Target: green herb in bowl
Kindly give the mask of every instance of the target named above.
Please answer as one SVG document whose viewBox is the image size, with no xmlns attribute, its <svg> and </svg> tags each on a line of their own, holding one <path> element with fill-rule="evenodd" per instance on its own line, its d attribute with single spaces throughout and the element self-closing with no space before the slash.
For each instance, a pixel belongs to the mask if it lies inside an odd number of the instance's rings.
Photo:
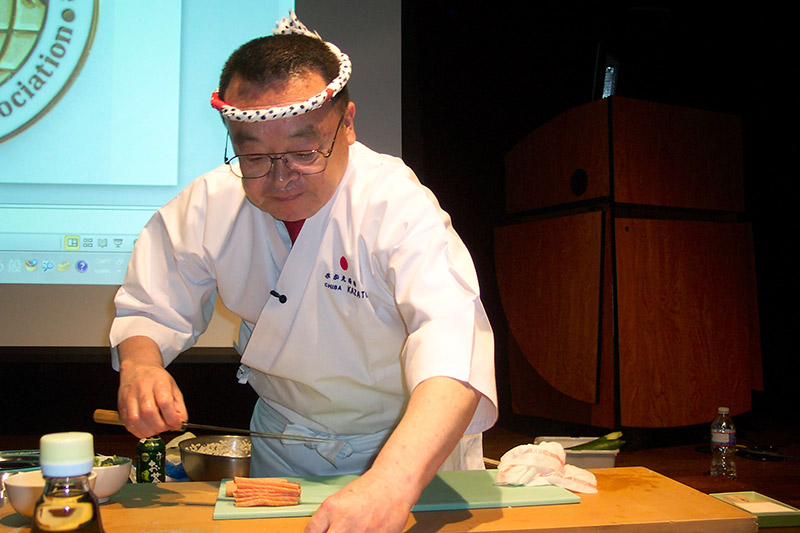
<svg viewBox="0 0 800 533">
<path fill-rule="evenodd" d="M 128 460 L 127 458 L 120 458 L 116 455 L 112 456 L 98 455 L 94 456 L 94 466 L 97 467 L 108 466 L 112 466 L 122 464 Z"/>
</svg>

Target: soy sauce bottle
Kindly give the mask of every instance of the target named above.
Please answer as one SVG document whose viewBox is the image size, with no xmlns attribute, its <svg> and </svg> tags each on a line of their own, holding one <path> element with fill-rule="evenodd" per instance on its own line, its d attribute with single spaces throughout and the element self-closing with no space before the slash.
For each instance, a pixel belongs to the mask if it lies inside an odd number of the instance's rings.
<svg viewBox="0 0 800 533">
<path fill-rule="evenodd" d="M 34 533 L 49 531 L 103 533 L 98 502 L 89 485 L 89 476 L 94 464 L 93 436 L 89 433 L 79 432 L 45 434 L 40 440 L 40 464 L 46 487 L 35 506 L 30 530 Z"/>
</svg>

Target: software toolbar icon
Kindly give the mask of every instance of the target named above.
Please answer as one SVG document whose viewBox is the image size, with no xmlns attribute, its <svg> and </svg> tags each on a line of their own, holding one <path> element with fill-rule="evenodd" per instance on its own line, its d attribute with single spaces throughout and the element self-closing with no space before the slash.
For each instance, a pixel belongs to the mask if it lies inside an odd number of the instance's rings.
<svg viewBox="0 0 800 533">
<path fill-rule="evenodd" d="M 68 251 L 78 251 L 80 246 L 80 237 L 77 235 L 66 235 L 64 238 L 64 249 Z"/>
</svg>

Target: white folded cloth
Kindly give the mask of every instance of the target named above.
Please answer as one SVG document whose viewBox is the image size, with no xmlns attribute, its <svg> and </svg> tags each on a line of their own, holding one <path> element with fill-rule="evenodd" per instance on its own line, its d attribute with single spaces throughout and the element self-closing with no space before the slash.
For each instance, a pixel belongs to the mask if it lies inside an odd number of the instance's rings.
<svg viewBox="0 0 800 533">
<path fill-rule="evenodd" d="M 499 485 L 525 485 L 529 486 L 546 485 L 560 486 L 573 492 L 590 493 L 597 493 L 597 481 L 595 476 L 590 472 L 575 466 L 566 464 L 566 454 L 561 444 L 554 442 L 544 442 L 535 445 L 531 444 L 521 445 L 511 449 L 501 457 L 497 470 L 497 474 L 494 484 Z"/>
</svg>

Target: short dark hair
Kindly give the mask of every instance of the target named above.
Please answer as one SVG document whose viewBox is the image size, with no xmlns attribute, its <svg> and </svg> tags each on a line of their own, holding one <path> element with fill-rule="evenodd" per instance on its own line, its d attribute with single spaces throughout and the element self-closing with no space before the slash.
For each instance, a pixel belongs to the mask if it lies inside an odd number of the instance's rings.
<svg viewBox="0 0 800 533">
<path fill-rule="evenodd" d="M 246 43 L 233 52 L 225 64 L 220 75 L 219 88 L 220 98 L 224 100 L 226 90 L 235 74 L 248 82 L 264 86 L 274 83 L 280 83 L 311 72 L 317 73 L 328 83 L 339 75 L 339 59 L 322 40 L 301 34 L 282 34 L 257 38 Z M 346 85 L 334 98 L 332 102 L 348 104 L 349 96 Z"/>
</svg>

